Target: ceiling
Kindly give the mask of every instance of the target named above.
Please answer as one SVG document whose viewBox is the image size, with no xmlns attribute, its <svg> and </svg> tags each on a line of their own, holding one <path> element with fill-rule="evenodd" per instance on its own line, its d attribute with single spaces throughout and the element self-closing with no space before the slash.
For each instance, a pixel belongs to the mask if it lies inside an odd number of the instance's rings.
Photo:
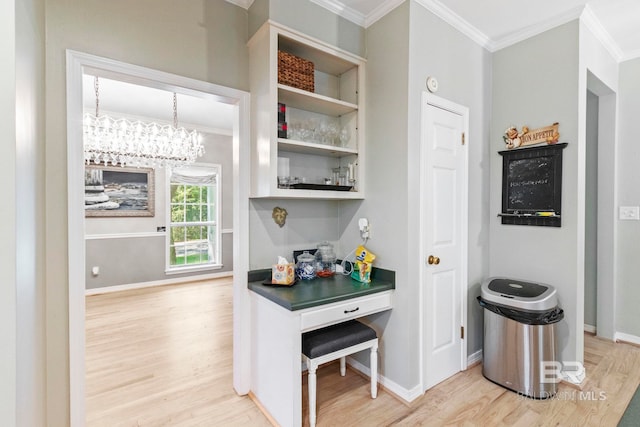
<svg viewBox="0 0 640 427">
<path fill-rule="evenodd" d="M 99 77 L 99 114 L 108 113 L 116 117 L 125 117 L 131 120 L 153 121 L 164 124 L 173 124 L 173 92 L 103 77 Z M 190 130 L 195 129 L 201 132 L 232 135 L 234 106 L 217 101 L 214 97 L 203 93 L 198 96 L 194 96 L 178 93 L 177 98 L 178 125 L 185 127 Z M 96 97 L 94 87 L 94 76 L 85 73 L 83 77 L 83 105 L 85 112 L 95 113 L 96 103 Z"/>
</svg>

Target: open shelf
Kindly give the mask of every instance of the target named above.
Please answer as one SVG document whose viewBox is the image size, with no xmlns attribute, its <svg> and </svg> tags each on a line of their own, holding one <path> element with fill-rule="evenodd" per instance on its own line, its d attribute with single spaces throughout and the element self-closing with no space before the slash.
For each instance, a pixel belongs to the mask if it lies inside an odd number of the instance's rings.
<svg viewBox="0 0 640 427">
<path fill-rule="evenodd" d="M 358 154 L 358 151 L 354 149 L 344 147 L 340 147 L 309 142 L 299 141 L 288 139 L 278 138 L 278 147 L 279 151 L 304 154 L 321 155 L 335 157 L 341 157 Z"/>
<path fill-rule="evenodd" d="M 278 98 L 279 102 L 283 103 L 290 107 L 336 117 L 358 110 L 358 106 L 354 104 L 318 94 L 295 88 L 278 83 Z"/>
</svg>

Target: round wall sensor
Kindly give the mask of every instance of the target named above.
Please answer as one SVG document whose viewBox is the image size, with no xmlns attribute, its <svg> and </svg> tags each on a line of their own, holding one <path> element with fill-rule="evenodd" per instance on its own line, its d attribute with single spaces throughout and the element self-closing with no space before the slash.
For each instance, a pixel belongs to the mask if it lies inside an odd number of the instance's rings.
<svg viewBox="0 0 640 427">
<path fill-rule="evenodd" d="M 438 83 L 437 78 L 429 76 L 426 81 L 426 85 L 428 90 L 433 93 L 437 92 L 438 88 Z"/>
</svg>

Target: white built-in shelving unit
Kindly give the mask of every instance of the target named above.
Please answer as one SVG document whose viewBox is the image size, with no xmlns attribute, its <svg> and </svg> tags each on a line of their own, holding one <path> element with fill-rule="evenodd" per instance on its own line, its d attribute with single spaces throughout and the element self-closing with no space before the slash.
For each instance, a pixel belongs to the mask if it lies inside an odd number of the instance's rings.
<svg viewBox="0 0 640 427">
<path fill-rule="evenodd" d="M 252 160 L 251 197 L 259 198 L 364 199 L 364 160 L 364 98 L 365 60 L 355 55 L 268 20 L 249 41 L 252 139 Z M 314 66 L 315 88 L 312 92 L 278 83 L 278 49 L 312 62 Z M 346 167 L 353 175 L 353 187 L 350 191 L 280 188 L 278 184 L 278 176 L 291 176 L 310 184 L 325 184 L 324 178 L 331 179 L 333 168 Z M 329 142 L 320 143 L 311 138 L 307 140 L 292 139 L 294 128 L 310 127 L 309 123 L 319 126 L 330 125 L 334 131 L 338 128 L 342 137 Z M 289 133 L 287 138 L 278 138 L 278 103 L 285 104 Z"/>
</svg>

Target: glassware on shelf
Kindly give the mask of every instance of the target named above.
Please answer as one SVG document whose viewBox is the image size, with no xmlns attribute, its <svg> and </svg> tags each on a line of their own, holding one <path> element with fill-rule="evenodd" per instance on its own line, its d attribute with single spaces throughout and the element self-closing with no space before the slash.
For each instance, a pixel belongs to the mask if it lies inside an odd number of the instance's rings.
<svg viewBox="0 0 640 427">
<path fill-rule="evenodd" d="M 279 176 L 277 177 L 278 181 L 278 188 L 289 188 L 291 183 L 291 177 L 287 176 Z"/>
<path fill-rule="evenodd" d="M 348 171 L 347 167 L 342 166 L 338 167 L 332 169 L 332 181 L 333 185 L 337 185 L 344 186 L 348 185 Z"/>
<path fill-rule="evenodd" d="M 340 147 L 345 147 L 347 146 L 350 139 L 350 133 L 348 128 L 344 127 L 340 130 L 339 135 Z"/>
<path fill-rule="evenodd" d="M 340 145 L 340 126 L 335 118 L 320 119 L 314 118 L 300 120 L 292 120 L 289 124 L 288 128 L 289 132 L 289 138 L 293 140 L 335 146 Z"/>
</svg>

